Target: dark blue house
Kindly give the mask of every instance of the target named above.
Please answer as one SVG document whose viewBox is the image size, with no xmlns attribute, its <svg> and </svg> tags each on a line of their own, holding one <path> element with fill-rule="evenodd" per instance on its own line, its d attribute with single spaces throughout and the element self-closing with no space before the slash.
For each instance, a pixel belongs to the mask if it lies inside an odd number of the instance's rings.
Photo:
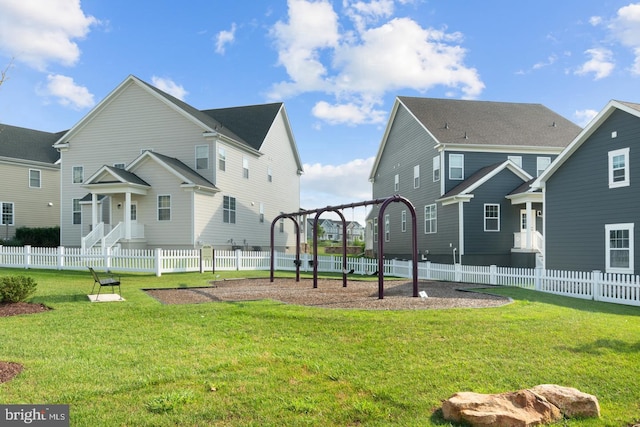
<svg viewBox="0 0 640 427">
<path fill-rule="evenodd" d="M 529 184 L 547 168 L 555 158 L 580 132 L 579 127 L 540 104 L 512 103 L 406 97 L 397 97 L 370 175 L 374 200 L 398 194 L 410 200 L 417 211 L 418 247 L 421 258 L 440 263 L 460 263 L 474 265 L 533 266 L 541 262 L 542 236 L 542 192 L 531 190 Z M 378 208 L 373 208 L 368 218 L 367 228 L 372 230 L 366 246 L 375 256 L 378 249 L 378 239 L 384 239 L 384 257 L 411 258 L 411 218 L 403 204 L 393 203 L 386 208 L 384 216 L 380 221 Z"/>
<path fill-rule="evenodd" d="M 640 182 L 634 172 L 634 167 L 640 165 L 640 104 L 612 100 L 605 107 L 566 148 L 533 185 L 542 190 L 544 202 L 545 267 L 549 269 L 580 271 L 600 270 L 607 273 L 640 274 L 640 252 L 635 250 L 635 242 L 640 242 L 635 224 L 640 222 Z"/>
</svg>

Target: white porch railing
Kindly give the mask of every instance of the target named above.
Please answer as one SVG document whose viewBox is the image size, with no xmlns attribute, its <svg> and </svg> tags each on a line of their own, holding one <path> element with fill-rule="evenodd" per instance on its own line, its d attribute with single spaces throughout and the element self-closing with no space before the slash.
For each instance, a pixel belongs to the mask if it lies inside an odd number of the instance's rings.
<svg viewBox="0 0 640 427">
<path fill-rule="evenodd" d="M 106 249 L 106 248 L 110 248 L 114 246 L 119 240 L 125 237 L 125 228 L 123 222 L 119 222 L 102 240 L 102 247 Z"/>
<path fill-rule="evenodd" d="M 83 253 L 90 249 L 99 241 L 104 237 L 104 223 L 100 221 L 94 228 L 91 232 L 82 238 L 81 243 L 81 248 Z"/>
<path fill-rule="evenodd" d="M 534 250 L 542 253 L 542 249 L 544 248 L 544 238 L 541 233 L 537 231 L 531 232 L 531 248 L 527 243 L 527 234 L 524 230 L 520 232 L 514 232 L 514 242 L 513 249 Z"/>
</svg>

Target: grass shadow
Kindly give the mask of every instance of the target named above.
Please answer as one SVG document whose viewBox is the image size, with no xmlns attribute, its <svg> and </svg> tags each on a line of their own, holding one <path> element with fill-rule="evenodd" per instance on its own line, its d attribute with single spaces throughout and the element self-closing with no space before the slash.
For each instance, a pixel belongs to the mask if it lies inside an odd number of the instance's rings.
<svg viewBox="0 0 640 427">
<path fill-rule="evenodd" d="M 640 316 L 640 307 L 618 304 L 589 300 L 548 293 L 526 289 L 508 286 L 496 286 L 498 287 L 477 288 L 476 291 L 491 294 L 509 297 L 516 301 L 521 301 L 541 303 L 588 312 L 622 315 Z"/>
</svg>

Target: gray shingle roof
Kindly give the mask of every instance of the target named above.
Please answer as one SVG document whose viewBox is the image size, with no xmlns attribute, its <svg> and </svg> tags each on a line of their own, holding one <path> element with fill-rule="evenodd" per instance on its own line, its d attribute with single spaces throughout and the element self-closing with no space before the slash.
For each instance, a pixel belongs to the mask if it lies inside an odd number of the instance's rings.
<svg viewBox="0 0 640 427">
<path fill-rule="evenodd" d="M 175 158 L 164 155 L 157 152 L 149 153 L 156 157 L 175 170 L 191 182 L 186 182 L 201 186 L 210 188 L 214 189 L 218 188 L 215 185 L 192 169 L 181 161 Z"/>
<path fill-rule="evenodd" d="M 273 122 L 283 103 L 277 103 L 204 110 L 199 110 L 148 83 L 140 80 L 150 88 L 191 115 L 218 132 L 239 142 L 246 144 L 255 150 L 259 150 Z"/>
<path fill-rule="evenodd" d="M 35 130 L 2 124 L 0 124 L 0 157 L 34 161 L 53 164 L 60 158 L 58 151 L 52 146 L 65 132 L 52 133 Z"/>
<path fill-rule="evenodd" d="M 203 113 L 213 118 L 227 128 L 237 135 L 254 149 L 258 151 L 282 106 L 282 103 L 271 103 L 258 105 L 204 110 Z"/>
<path fill-rule="evenodd" d="M 433 135 L 442 144 L 488 145 L 509 146 L 554 147 L 562 148 L 569 144 L 580 131 L 580 127 L 540 104 L 458 100 L 399 96 L 399 100 Z"/>
</svg>

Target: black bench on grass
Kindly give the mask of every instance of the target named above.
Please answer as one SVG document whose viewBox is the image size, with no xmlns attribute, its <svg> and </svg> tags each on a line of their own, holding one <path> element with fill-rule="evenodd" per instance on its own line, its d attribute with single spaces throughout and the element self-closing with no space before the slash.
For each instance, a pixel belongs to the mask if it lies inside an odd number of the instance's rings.
<svg viewBox="0 0 640 427">
<path fill-rule="evenodd" d="M 99 296 L 101 289 L 106 286 L 111 286 L 113 294 L 116 286 L 118 289 L 118 293 L 121 299 L 120 277 L 116 278 L 115 276 L 110 273 L 107 273 L 107 277 L 100 278 L 92 267 L 87 267 L 93 276 L 94 282 L 91 293 L 92 295 L 96 285 L 99 286 L 97 295 Z"/>
</svg>

